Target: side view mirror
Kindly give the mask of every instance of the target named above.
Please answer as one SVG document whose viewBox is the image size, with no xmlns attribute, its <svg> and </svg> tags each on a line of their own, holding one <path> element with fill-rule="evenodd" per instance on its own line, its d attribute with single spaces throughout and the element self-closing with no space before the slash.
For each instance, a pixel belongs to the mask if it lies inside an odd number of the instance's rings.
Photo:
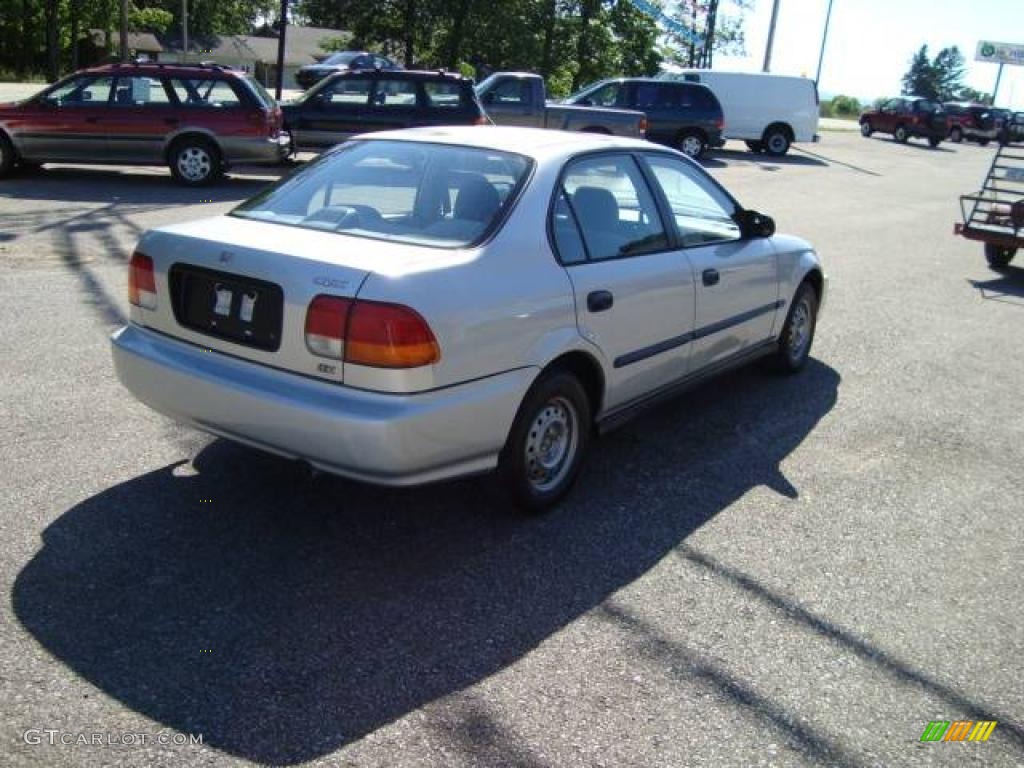
<svg viewBox="0 0 1024 768">
<path fill-rule="evenodd" d="M 739 227 L 742 236 L 746 238 L 766 238 L 774 235 L 776 228 L 774 220 L 769 216 L 750 209 L 738 210 L 732 217 Z"/>
</svg>

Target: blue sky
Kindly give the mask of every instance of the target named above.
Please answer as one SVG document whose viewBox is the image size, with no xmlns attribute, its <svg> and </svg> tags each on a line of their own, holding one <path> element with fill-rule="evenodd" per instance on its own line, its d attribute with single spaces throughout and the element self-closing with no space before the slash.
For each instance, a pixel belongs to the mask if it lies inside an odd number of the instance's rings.
<svg viewBox="0 0 1024 768">
<path fill-rule="evenodd" d="M 824 93 L 853 95 L 863 100 L 899 94 L 901 76 L 906 72 L 911 57 L 922 44 L 928 44 L 931 57 L 945 46 L 957 45 L 967 60 L 967 85 L 989 93 L 995 85 L 998 65 L 973 61 L 978 40 L 1024 44 L 1024 0 L 962 0 L 953 3 L 940 0 L 834 0 L 820 86 Z M 828 0 L 781 0 L 770 71 L 780 74 L 815 76 Z M 746 20 L 746 58 L 715 56 L 715 69 L 761 71 L 773 0 L 755 0 L 755 7 Z M 996 105 L 1024 111 L 1024 66 L 1005 66 Z M 729 0 L 722 0 L 723 12 L 732 13 Z"/>
</svg>

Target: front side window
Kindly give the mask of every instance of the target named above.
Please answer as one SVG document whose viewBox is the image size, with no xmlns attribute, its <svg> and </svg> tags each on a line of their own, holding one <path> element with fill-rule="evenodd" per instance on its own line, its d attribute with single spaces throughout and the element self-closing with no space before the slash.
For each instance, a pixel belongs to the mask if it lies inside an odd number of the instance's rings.
<svg viewBox="0 0 1024 768">
<path fill-rule="evenodd" d="M 523 80 L 510 79 L 503 82 L 498 85 L 489 92 L 493 95 L 493 103 L 496 105 L 513 106 L 520 106 L 529 104 L 529 84 Z"/>
<path fill-rule="evenodd" d="M 366 140 L 349 143 L 339 150 L 324 155 L 284 181 L 233 210 L 232 215 L 301 227 L 406 243 L 460 248 L 480 240 L 495 226 L 527 176 L 531 163 L 522 156 L 500 151 L 448 145 L 379 140 Z"/>
<path fill-rule="evenodd" d="M 707 180 L 700 178 L 700 172 L 675 158 L 646 155 L 645 159 L 670 206 L 683 247 L 696 246 L 719 242 L 726 242 L 740 239 L 741 235 L 739 227 L 732 217 L 737 206 L 729 197 Z"/>
<path fill-rule="evenodd" d="M 304 101 L 314 96 L 329 104 L 334 105 L 364 106 L 368 104 L 373 84 L 372 80 L 366 76 L 358 78 L 339 78 L 325 83 L 320 87 L 309 92 L 309 96 Z"/>
<path fill-rule="evenodd" d="M 48 93 L 45 98 L 46 102 L 54 105 L 71 107 L 80 106 L 105 106 L 109 99 L 113 78 L 108 76 L 97 77 L 93 76 L 80 76 L 72 79 Z"/>
<path fill-rule="evenodd" d="M 588 93 L 584 93 L 572 99 L 575 104 L 586 99 L 591 104 L 596 106 L 609 107 L 618 106 L 624 104 L 625 94 L 625 89 L 622 83 L 616 82 L 612 82 L 596 88 Z"/>
<path fill-rule="evenodd" d="M 653 196 L 635 160 L 627 155 L 603 155 L 574 161 L 566 167 L 553 211 L 554 220 L 552 226 L 558 247 L 559 230 L 565 223 L 559 219 L 564 212 L 576 224 L 585 247 L 586 258 L 591 261 L 605 260 L 660 251 L 668 248 L 668 239 Z M 577 251 L 560 249 L 559 255 L 565 264 L 578 259 Z M 569 243 L 567 234 L 562 242 Z M 559 196 L 564 204 L 560 209 Z"/>
</svg>

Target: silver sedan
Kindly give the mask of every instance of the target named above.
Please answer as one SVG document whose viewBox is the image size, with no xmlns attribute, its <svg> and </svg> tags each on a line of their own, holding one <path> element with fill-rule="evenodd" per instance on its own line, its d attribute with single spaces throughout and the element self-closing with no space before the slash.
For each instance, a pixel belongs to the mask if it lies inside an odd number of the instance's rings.
<svg viewBox="0 0 1024 768">
<path fill-rule="evenodd" d="M 410 485 L 496 469 L 520 508 L 540 511 L 561 499 L 578 475 L 591 436 L 712 375 L 766 356 L 780 371 L 797 372 L 808 358 L 827 284 L 820 258 L 806 241 L 775 234 L 771 218 L 744 208 L 702 169 L 679 153 L 638 140 L 525 128 L 469 127 L 382 132 L 347 142 L 224 216 L 149 231 L 141 239 L 130 265 L 130 324 L 112 336 L 115 367 L 123 385 L 153 409 L 197 428 L 358 480 L 388 485 Z"/>
</svg>

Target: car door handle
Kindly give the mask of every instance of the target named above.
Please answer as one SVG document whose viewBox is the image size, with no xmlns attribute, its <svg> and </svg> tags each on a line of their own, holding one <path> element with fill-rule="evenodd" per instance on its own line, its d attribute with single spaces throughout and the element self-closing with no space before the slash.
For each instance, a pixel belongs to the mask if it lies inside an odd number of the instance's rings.
<svg viewBox="0 0 1024 768">
<path fill-rule="evenodd" d="M 720 275 L 717 269 L 707 269 L 702 272 L 702 281 L 704 286 L 712 286 L 718 284 L 720 280 Z"/>
<path fill-rule="evenodd" d="M 592 312 L 603 312 L 607 309 L 611 309 L 615 301 L 611 291 L 591 291 L 587 296 L 587 308 Z"/>
</svg>

